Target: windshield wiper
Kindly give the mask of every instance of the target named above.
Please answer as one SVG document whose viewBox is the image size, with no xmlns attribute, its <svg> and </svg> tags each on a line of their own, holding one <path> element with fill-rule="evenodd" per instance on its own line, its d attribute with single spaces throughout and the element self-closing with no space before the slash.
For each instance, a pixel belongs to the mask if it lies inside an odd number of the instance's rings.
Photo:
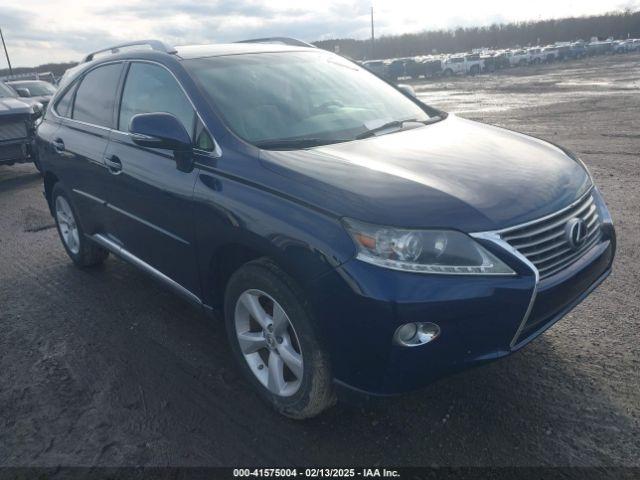
<svg viewBox="0 0 640 480">
<path fill-rule="evenodd" d="M 396 127 L 400 128 L 401 130 L 405 123 L 418 123 L 426 125 L 439 121 L 442 117 L 437 116 L 424 120 L 410 119 L 390 121 L 378 127 L 373 128 L 366 131 L 360 134 L 355 137 L 357 139 L 362 139 L 367 138 L 373 136 L 382 131 Z"/>
<path fill-rule="evenodd" d="M 256 142 L 254 145 L 262 149 L 301 149 L 345 141 L 341 139 L 328 139 L 309 137 L 300 137 L 302 138 L 279 139 L 265 140 Z"/>
</svg>

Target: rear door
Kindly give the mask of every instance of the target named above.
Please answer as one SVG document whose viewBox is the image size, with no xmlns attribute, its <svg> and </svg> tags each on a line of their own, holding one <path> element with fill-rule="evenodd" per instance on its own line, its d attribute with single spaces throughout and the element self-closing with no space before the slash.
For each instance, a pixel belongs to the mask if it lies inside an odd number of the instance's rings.
<svg viewBox="0 0 640 480">
<path fill-rule="evenodd" d="M 129 134 L 129 122 L 133 116 L 140 113 L 167 112 L 176 116 L 190 133 L 196 145 L 199 140 L 201 148 L 195 150 L 194 156 L 209 155 L 205 150 L 211 145 L 210 138 L 185 92 L 171 72 L 159 64 L 140 61 L 129 64 L 122 91 L 116 129 L 113 133 L 105 156 L 109 164 L 120 166 L 113 170 L 109 183 L 108 202 L 112 215 L 110 231 L 127 251 L 159 271 L 199 297 L 199 285 L 194 242 L 194 223 L 192 207 L 192 197 L 197 171 L 187 172 L 179 171 L 171 151 L 142 147 L 133 143 Z"/>
<path fill-rule="evenodd" d="M 104 231 L 106 224 L 106 210 L 107 184 L 109 177 L 104 160 L 104 156 L 114 122 L 115 99 L 123 65 L 120 61 L 102 65 L 90 70 L 61 97 L 54 109 L 60 123 L 59 127 L 52 136 L 52 151 L 55 158 L 55 171 L 63 183 L 72 193 L 74 203 L 78 211 L 84 230 L 88 234 Z"/>
</svg>

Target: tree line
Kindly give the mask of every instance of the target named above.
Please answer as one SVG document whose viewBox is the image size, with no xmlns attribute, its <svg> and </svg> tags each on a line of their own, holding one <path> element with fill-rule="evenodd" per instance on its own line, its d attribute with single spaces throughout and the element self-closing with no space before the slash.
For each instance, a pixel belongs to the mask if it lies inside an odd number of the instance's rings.
<svg viewBox="0 0 640 480">
<path fill-rule="evenodd" d="M 491 26 L 459 28 L 448 30 L 427 31 L 393 36 L 383 36 L 375 40 L 374 44 L 369 40 L 341 39 L 326 40 L 314 42 L 316 46 L 334 52 L 337 45 L 341 54 L 357 60 L 376 58 L 405 57 L 435 53 L 447 53 L 464 52 L 483 47 L 498 49 L 576 40 L 581 39 L 587 41 L 594 37 L 605 39 L 611 36 L 615 38 L 640 38 L 640 11 L 626 11 L 602 15 L 490 25 Z M 50 71 L 58 78 L 66 69 L 76 65 L 76 61 L 67 63 L 53 63 L 32 67 L 13 68 L 14 74 L 32 72 L 43 72 Z M 8 75 L 8 69 L 0 69 L 0 76 Z"/>
<path fill-rule="evenodd" d="M 376 38 L 374 44 L 369 40 L 339 39 L 326 40 L 314 42 L 315 46 L 335 52 L 337 46 L 341 54 L 357 60 L 416 56 L 434 53 L 446 53 L 465 52 L 484 47 L 496 49 L 535 45 L 542 45 L 565 41 L 583 40 L 588 41 L 593 37 L 604 39 L 609 37 L 620 38 L 640 38 L 640 11 L 630 11 L 626 10 L 602 15 L 499 24 L 494 24 L 489 26 L 460 28 L 449 30 L 437 30 Z"/>
<path fill-rule="evenodd" d="M 29 73 L 40 72 L 38 73 L 50 72 L 57 78 L 61 77 L 67 69 L 77 65 L 77 62 L 70 62 L 66 63 L 49 63 L 41 65 L 37 67 L 14 67 L 12 70 L 14 75 Z M 0 77 L 9 75 L 9 68 L 0 69 Z"/>
</svg>

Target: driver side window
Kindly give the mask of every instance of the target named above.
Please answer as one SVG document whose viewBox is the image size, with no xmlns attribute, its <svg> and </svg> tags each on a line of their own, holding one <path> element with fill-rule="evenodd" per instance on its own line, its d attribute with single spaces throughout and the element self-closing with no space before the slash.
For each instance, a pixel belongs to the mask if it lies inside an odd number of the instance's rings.
<svg viewBox="0 0 640 480">
<path fill-rule="evenodd" d="M 126 78 L 119 114 L 118 129 L 122 131 L 128 132 L 131 119 L 134 115 L 142 113 L 162 112 L 171 113 L 179 119 L 193 140 L 194 136 L 196 115 L 188 99 L 170 72 L 161 66 L 145 63 L 132 63 Z"/>
<path fill-rule="evenodd" d="M 191 104 L 180 86 L 171 73 L 161 66 L 149 63 L 133 62 L 130 67 L 127 75 L 121 102 L 118 124 L 118 130 L 128 132 L 130 120 L 134 115 L 142 113 L 162 112 L 171 113 L 180 120 L 189 134 L 196 148 L 209 151 L 214 150 L 214 144 L 209 134 L 197 117 Z"/>
</svg>

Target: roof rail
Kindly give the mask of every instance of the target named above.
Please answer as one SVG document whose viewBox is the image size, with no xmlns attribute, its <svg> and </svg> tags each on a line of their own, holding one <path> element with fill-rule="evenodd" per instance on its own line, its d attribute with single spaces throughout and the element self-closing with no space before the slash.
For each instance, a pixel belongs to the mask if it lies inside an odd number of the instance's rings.
<svg viewBox="0 0 640 480">
<path fill-rule="evenodd" d="M 165 53 L 172 54 L 177 52 L 175 48 L 171 47 L 160 41 L 156 40 L 139 40 L 141 41 L 128 42 L 92 52 L 85 57 L 81 63 L 85 63 L 93 60 L 96 54 L 107 52 L 114 54 L 118 53 L 121 48 L 136 46 L 149 46 L 153 50 L 160 51 Z"/>
<path fill-rule="evenodd" d="M 266 38 L 261 38 L 244 40 L 238 41 L 234 43 L 257 43 L 276 44 L 280 44 L 292 46 L 308 47 L 313 48 L 317 48 L 316 46 L 311 44 L 294 38 L 284 37 L 264 37 Z"/>
</svg>

